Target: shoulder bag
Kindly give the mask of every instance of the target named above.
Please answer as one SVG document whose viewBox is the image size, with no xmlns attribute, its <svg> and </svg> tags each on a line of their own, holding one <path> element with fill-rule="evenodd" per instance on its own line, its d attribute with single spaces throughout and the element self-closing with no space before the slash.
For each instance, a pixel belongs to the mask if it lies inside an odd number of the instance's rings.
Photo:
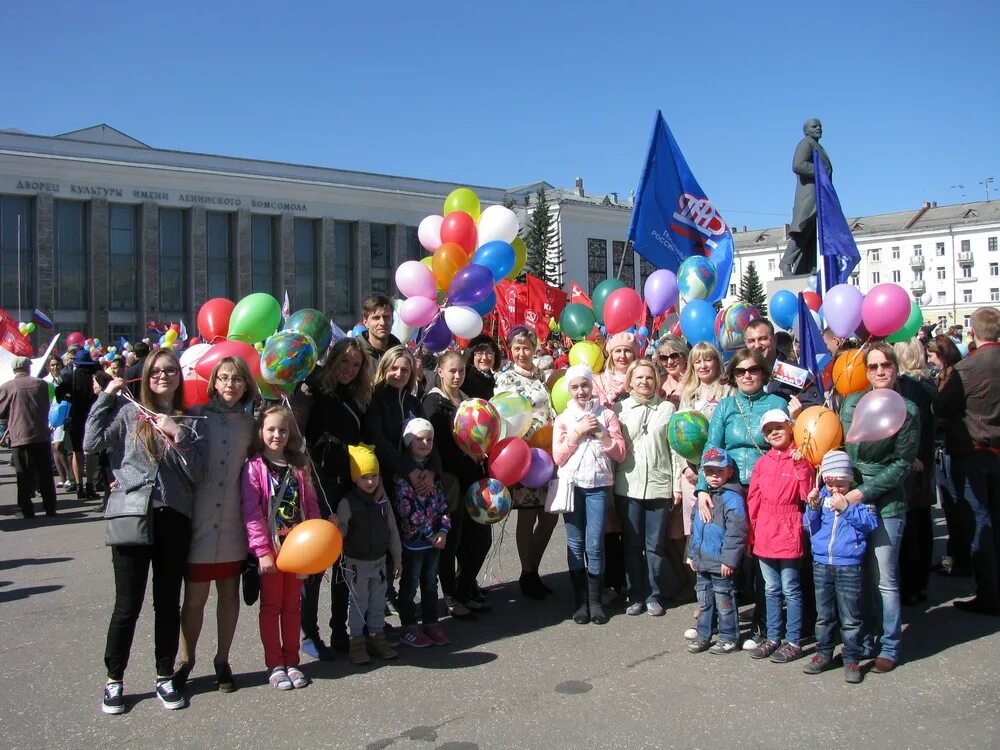
<svg viewBox="0 0 1000 750">
<path fill-rule="evenodd" d="M 152 478 L 141 486 L 129 491 L 119 488 L 112 490 L 109 495 L 104 514 L 106 525 L 105 542 L 107 546 L 136 546 L 153 544 L 152 494 L 156 488 L 158 467 Z"/>
</svg>

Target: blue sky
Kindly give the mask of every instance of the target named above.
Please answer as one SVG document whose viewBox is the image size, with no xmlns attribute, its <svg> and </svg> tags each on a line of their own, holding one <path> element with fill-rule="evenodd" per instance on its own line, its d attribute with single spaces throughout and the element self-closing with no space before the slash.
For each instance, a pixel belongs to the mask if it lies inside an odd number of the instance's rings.
<svg viewBox="0 0 1000 750">
<path fill-rule="evenodd" d="M 884 0 L 827 3 L 828 8 L 790 2 L 574 2 L 424 3 L 370 2 L 230 3 L 48 2 L 5 3 L 1 13 L 0 126 L 52 135 L 103 121 L 153 146 L 506 187 L 542 179 L 567 188 L 580 175 L 589 193 L 628 192 L 636 187 L 655 110 L 661 108 L 696 176 L 732 226 L 771 227 L 789 220 L 793 189 L 790 160 L 806 117 L 820 116 L 839 194 L 848 215 L 912 208 L 924 200 L 952 203 L 986 196 L 978 181 L 1000 174 L 1000 3 Z"/>
</svg>

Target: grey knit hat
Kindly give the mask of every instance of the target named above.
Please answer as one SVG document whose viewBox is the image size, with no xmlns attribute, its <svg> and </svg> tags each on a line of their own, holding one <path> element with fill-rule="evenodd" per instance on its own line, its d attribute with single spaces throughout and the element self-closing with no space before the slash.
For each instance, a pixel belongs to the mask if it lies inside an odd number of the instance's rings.
<svg viewBox="0 0 1000 750">
<path fill-rule="evenodd" d="M 841 477 L 849 479 L 853 479 L 854 475 L 853 466 L 850 457 L 845 451 L 833 450 L 826 453 L 823 458 L 821 465 L 821 473 L 824 478 L 828 476 Z"/>
</svg>

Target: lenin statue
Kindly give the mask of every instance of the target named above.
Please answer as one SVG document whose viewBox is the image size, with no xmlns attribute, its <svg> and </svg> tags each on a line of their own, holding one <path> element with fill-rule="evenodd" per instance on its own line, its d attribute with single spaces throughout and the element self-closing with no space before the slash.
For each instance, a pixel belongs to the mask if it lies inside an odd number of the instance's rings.
<svg viewBox="0 0 1000 750">
<path fill-rule="evenodd" d="M 824 149 L 819 143 L 822 133 L 822 123 L 816 118 L 805 121 L 803 128 L 804 136 L 795 149 L 791 170 L 797 176 L 792 219 L 789 229 L 790 238 L 781 263 L 783 277 L 811 274 L 817 270 L 817 259 L 815 181 L 813 158 L 813 150 L 819 151 L 820 160 L 832 176 L 832 166 Z"/>
</svg>

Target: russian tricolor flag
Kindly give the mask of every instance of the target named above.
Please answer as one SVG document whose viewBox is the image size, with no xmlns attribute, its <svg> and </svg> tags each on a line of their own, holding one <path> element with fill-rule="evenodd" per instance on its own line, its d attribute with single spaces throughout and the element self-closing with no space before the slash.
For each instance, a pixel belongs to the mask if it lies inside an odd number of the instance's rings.
<svg viewBox="0 0 1000 750">
<path fill-rule="evenodd" d="M 53 321 L 46 315 L 42 311 L 35 309 L 32 315 L 33 322 L 45 329 L 50 330 L 54 327 Z"/>
</svg>

